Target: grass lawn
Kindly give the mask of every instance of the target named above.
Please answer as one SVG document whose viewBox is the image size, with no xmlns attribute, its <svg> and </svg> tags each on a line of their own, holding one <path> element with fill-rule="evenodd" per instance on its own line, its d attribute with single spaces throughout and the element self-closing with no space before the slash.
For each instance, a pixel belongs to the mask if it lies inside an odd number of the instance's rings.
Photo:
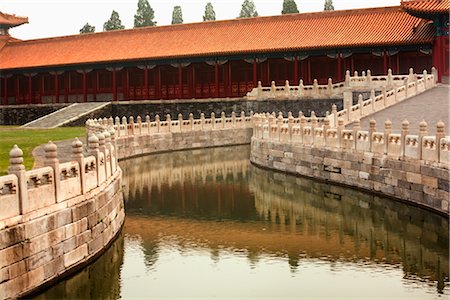
<svg viewBox="0 0 450 300">
<path fill-rule="evenodd" d="M 83 137 L 85 134 L 85 127 L 64 127 L 52 129 L 24 129 L 12 126 L 0 126 L 0 175 L 5 175 L 9 166 L 9 152 L 16 143 L 20 149 L 21 148 L 24 153 L 24 164 L 27 170 L 31 169 L 34 163 L 34 160 L 32 156 L 32 150 L 41 144 L 47 143 L 49 140 L 54 141 L 63 140 L 78 137 Z"/>
</svg>

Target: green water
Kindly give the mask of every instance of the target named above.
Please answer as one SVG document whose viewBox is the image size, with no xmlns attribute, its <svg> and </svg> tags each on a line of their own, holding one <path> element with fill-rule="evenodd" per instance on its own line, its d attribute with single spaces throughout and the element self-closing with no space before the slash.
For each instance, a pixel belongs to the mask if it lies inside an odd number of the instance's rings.
<svg viewBox="0 0 450 300">
<path fill-rule="evenodd" d="M 449 244 L 448 219 L 417 208 L 350 189 L 334 186 L 263 170 L 249 164 L 249 146 L 233 147 L 179 152 L 156 155 L 127 160 L 120 163 L 124 171 L 124 196 L 127 216 L 122 233 L 110 249 L 93 264 L 71 278 L 38 295 L 37 299 L 87 298 L 110 299 L 150 298 L 195 299 L 204 298 L 277 299 L 293 298 L 358 299 L 449 299 Z"/>
</svg>

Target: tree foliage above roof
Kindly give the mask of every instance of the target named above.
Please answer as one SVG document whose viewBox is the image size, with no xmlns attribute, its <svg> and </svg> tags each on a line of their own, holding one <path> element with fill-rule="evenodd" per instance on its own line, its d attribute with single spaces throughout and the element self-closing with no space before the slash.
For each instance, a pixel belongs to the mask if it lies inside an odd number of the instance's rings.
<svg viewBox="0 0 450 300">
<path fill-rule="evenodd" d="M 257 17 L 258 15 L 255 4 L 254 4 L 253 0 L 244 0 L 240 13 L 238 17 L 238 18 L 242 18 Z"/>
<path fill-rule="evenodd" d="M 156 26 L 156 22 L 154 20 L 153 22 L 154 16 L 154 11 L 147 0 L 139 0 L 138 3 L 138 7 L 135 15 L 134 16 L 134 26 L 135 28 L 140 27 L 152 26 Z"/>
<path fill-rule="evenodd" d="M 116 11 L 113 10 L 111 16 L 109 20 L 105 22 L 103 26 L 103 30 L 105 31 L 118 30 L 126 28 L 124 27 L 126 26 L 122 25 L 119 15 Z"/>
</svg>

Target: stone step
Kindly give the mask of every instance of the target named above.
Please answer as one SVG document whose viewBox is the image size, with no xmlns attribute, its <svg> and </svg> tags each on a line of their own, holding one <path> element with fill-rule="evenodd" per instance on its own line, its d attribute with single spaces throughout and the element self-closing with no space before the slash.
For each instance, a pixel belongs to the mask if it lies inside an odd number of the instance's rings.
<svg viewBox="0 0 450 300">
<path fill-rule="evenodd" d="M 75 103 L 66 107 L 60 109 L 52 113 L 30 122 L 20 127 L 27 128 L 55 128 L 74 121 L 95 111 L 105 107 L 111 103 L 107 102 L 90 102 L 88 103 Z"/>
</svg>

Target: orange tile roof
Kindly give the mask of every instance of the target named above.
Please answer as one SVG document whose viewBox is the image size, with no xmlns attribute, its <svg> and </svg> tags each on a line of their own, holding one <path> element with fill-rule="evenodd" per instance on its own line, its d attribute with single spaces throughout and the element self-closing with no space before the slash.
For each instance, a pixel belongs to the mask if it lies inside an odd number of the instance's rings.
<svg viewBox="0 0 450 300">
<path fill-rule="evenodd" d="M 450 4 L 450 0 L 402 0 L 401 5 L 406 11 L 413 11 L 421 13 L 432 14 L 449 14 Z"/>
<path fill-rule="evenodd" d="M 9 42 L 0 52 L 0 69 L 10 69 L 95 63 L 192 57 L 295 51 L 305 51 L 315 49 L 336 49 L 348 47 L 363 47 L 430 43 L 434 36 L 434 27 L 405 12 L 399 7 L 392 7 L 310 13 L 228 20 L 142 28 L 25 41 Z"/>
<path fill-rule="evenodd" d="M 28 18 L 24 17 L 20 17 L 15 15 L 12 15 L 0 12 L 0 25 L 8 25 L 8 27 L 13 27 L 18 26 L 23 24 L 28 23 Z"/>
</svg>

